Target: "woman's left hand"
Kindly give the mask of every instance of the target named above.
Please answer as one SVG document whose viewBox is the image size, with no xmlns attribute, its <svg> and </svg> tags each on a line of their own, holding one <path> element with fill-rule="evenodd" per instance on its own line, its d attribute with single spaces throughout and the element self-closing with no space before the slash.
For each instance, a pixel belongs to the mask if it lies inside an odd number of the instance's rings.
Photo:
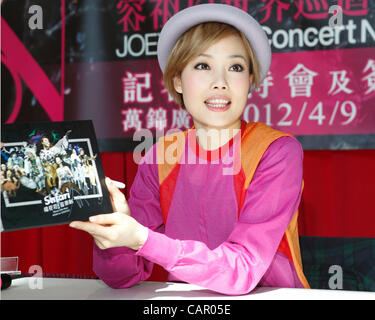
<svg viewBox="0 0 375 320">
<path fill-rule="evenodd" d="M 148 234 L 148 229 L 139 223 L 132 217 L 122 212 L 116 212 L 114 213 L 97 215 L 89 217 L 89 222 L 74 221 L 69 225 L 76 229 L 82 230 L 87 232 L 93 236 L 95 242 L 100 249 L 108 249 L 106 248 L 125 246 L 138 251 L 146 241 Z"/>
</svg>

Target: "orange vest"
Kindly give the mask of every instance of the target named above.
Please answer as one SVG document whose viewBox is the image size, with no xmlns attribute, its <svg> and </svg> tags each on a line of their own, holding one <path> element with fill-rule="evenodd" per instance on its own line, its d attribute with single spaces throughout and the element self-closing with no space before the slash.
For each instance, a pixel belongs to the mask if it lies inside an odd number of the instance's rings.
<svg viewBox="0 0 375 320">
<path fill-rule="evenodd" d="M 185 148 L 185 143 L 188 131 L 173 133 L 160 138 L 157 145 L 157 157 L 159 180 L 160 202 L 164 225 L 166 225 L 169 209 L 172 199 L 180 165 L 178 162 L 182 155 Z M 247 124 L 242 134 L 241 143 L 241 162 L 243 173 L 245 178 L 242 190 L 238 187 L 236 191 L 239 205 L 238 214 L 240 213 L 246 194 L 248 188 L 259 163 L 264 153 L 272 142 L 283 136 L 292 136 L 292 135 L 275 130 L 265 124 L 258 122 L 252 122 Z M 294 265 L 297 275 L 300 281 L 305 288 L 309 288 L 309 285 L 303 273 L 302 262 L 300 251 L 297 220 L 298 218 L 298 209 L 293 216 L 288 226 L 278 247 L 278 251 L 283 253 Z M 155 264 L 153 273 L 158 273 L 166 282 L 168 273 L 164 269 Z M 169 148 L 173 144 L 173 148 Z M 173 150 L 172 154 L 169 150 Z"/>
</svg>

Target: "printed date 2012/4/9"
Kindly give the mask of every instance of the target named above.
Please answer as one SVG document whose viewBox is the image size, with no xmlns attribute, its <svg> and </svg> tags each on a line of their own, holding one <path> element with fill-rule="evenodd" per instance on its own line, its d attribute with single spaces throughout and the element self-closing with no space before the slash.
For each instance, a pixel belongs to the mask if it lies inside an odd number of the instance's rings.
<svg viewBox="0 0 375 320">
<path fill-rule="evenodd" d="M 281 103 L 276 108 L 272 107 L 270 103 L 260 107 L 253 103 L 248 104 L 245 109 L 243 115 L 243 119 L 248 122 L 254 121 L 255 122 L 261 121 L 271 126 L 273 125 L 278 126 L 293 126 L 291 125 L 299 126 L 303 120 L 316 121 L 317 125 L 322 125 L 329 121 L 328 125 L 333 125 L 335 121 L 340 121 L 340 125 L 348 125 L 354 120 L 357 114 L 357 108 L 354 102 L 347 100 L 349 101 L 336 101 L 334 107 L 330 106 L 324 106 L 322 102 L 317 102 L 310 110 L 308 102 L 304 102 L 302 108 L 294 108 L 288 103 Z M 272 114 L 276 111 L 281 114 L 281 119 L 274 124 Z"/>
</svg>

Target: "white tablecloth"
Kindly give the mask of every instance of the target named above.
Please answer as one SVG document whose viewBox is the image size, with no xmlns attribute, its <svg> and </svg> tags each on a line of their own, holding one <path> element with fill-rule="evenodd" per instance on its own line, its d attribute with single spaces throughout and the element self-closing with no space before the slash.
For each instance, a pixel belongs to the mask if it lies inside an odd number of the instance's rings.
<svg viewBox="0 0 375 320">
<path fill-rule="evenodd" d="M 265 287 L 257 288 L 247 295 L 235 296 L 222 295 L 206 289 L 193 285 L 184 283 L 162 282 L 143 282 L 130 288 L 124 289 L 112 289 L 99 280 L 77 279 L 33 278 L 14 279 L 10 288 L 1 291 L 1 300 L 8 300 L 107 300 L 178 300 L 182 299 L 207 300 L 260 300 L 296 300 L 319 300 L 324 299 L 333 300 L 375 300 L 375 292 L 367 292 L 336 290 L 327 290 L 307 289 L 275 288 Z"/>
</svg>

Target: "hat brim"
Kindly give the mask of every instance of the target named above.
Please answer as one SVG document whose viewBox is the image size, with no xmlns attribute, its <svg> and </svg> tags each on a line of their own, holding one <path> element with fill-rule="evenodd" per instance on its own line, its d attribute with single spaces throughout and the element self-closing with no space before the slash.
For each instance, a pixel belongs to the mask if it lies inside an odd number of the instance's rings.
<svg viewBox="0 0 375 320">
<path fill-rule="evenodd" d="M 243 33 L 249 42 L 255 53 L 260 65 L 260 79 L 262 82 L 269 70 L 271 62 L 271 50 L 267 36 L 259 23 L 254 18 L 244 11 L 238 8 L 229 5 L 221 4 L 202 4 L 190 7 L 179 12 L 168 20 L 164 26 L 159 36 L 157 51 L 159 65 L 163 74 L 171 51 L 182 34 L 194 26 L 206 22 L 219 22 L 231 25 Z"/>
</svg>

